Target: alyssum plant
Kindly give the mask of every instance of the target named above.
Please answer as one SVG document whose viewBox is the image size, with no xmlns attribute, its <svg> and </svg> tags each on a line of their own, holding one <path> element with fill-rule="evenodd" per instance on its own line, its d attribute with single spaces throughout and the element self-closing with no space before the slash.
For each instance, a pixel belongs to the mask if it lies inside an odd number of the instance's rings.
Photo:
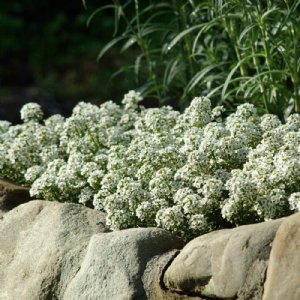
<svg viewBox="0 0 300 300">
<path fill-rule="evenodd" d="M 263 1 L 259 0 L 210 0 L 160 1 L 150 0 L 146 1 L 132 0 L 124 1 L 112 0 L 110 5 L 102 6 L 91 15 L 88 23 L 98 14 L 107 9 L 115 11 L 115 32 L 113 37 L 102 50 L 99 55 L 99 59 L 110 49 L 118 44 L 121 52 L 128 51 L 133 47 L 140 50 L 132 66 L 124 66 L 121 71 L 131 72 L 141 86 L 141 91 L 165 103 L 170 103 L 175 106 L 184 106 L 197 95 L 204 95 L 212 99 L 214 104 L 223 104 L 231 110 L 240 103 L 251 102 L 265 112 L 277 114 L 282 120 L 292 112 L 300 112 L 300 1 L 274 0 Z"/>
<path fill-rule="evenodd" d="M 66 119 L 57 114 L 43 121 L 43 114 L 38 104 L 28 103 L 20 110 L 24 124 L 12 126 L 6 121 L 0 121 L 0 176 L 30 186 L 31 195 L 49 200 L 77 202 L 107 212 L 107 225 L 114 229 L 143 226 L 158 226 L 188 238 L 216 229 L 277 218 L 288 215 L 300 209 L 300 114 L 292 114 L 283 125 L 276 115 L 266 114 L 260 117 L 252 104 L 243 104 L 227 117 L 223 116 L 224 109 L 219 106 L 212 109 L 210 99 L 203 97 L 196 97 L 182 114 L 168 107 L 146 109 L 138 104 L 142 99 L 139 93 L 131 91 L 124 98 L 121 106 L 109 101 L 99 106 L 81 102 L 74 108 L 72 116 Z"/>
</svg>

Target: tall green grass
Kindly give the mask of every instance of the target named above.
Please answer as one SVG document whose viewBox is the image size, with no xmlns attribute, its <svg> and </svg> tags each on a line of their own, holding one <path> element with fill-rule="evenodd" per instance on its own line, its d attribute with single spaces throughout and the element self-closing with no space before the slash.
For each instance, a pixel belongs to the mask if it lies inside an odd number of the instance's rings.
<svg viewBox="0 0 300 300">
<path fill-rule="evenodd" d="M 300 112 L 300 1 L 286 0 L 196 0 L 146 1 L 132 0 L 124 1 L 112 0 L 111 4 L 101 7 L 90 16 L 88 24 L 99 14 L 109 9 L 114 11 L 115 29 L 112 38 L 100 52 L 97 59 L 102 59 L 106 52 L 119 43 L 122 53 L 133 49 L 138 53 L 132 65 L 126 65 L 118 72 L 128 72 L 134 77 L 142 92 L 147 96 L 157 98 L 162 103 L 169 103 L 183 108 L 196 95 L 208 95 L 216 105 L 222 103 L 230 109 L 243 102 L 252 102 L 263 112 L 272 112 L 284 118 L 293 112 Z"/>
</svg>

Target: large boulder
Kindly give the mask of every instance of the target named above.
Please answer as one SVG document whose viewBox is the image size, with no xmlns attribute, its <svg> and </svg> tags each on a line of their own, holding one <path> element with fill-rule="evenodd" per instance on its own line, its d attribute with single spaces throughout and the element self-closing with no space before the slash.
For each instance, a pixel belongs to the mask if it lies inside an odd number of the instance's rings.
<svg viewBox="0 0 300 300">
<path fill-rule="evenodd" d="M 125 300 L 141 300 L 148 299 L 143 281 L 147 281 L 147 278 L 143 278 L 147 264 L 153 257 L 161 255 L 173 249 L 182 247 L 182 241 L 164 230 L 156 228 L 136 228 L 104 234 L 98 234 L 93 236 L 90 241 L 86 255 L 79 271 L 69 285 L 64 295 L 64 300 L 82 299 Z"/>
<path fill-rule="evenodd" d="M 0 216 L 0 300 L 45 300 L 52 299 L 71 300 L 75 299 L 124 300 L 191 300 L 198 299 L 277 300 L 285 299 L 292 300 L 300 300 L 300 242 L 300 213 L 278 220 L 208 233 L 193 240 L 181 250 L 183 243 L 181 239 L 164 230 L 156 228 L 139 228 L 110 232 L 105 225 L 105 214 L 79 205 L 73 204 L 34 200 L 21 205 Z"/>
<path fill-rule="evenodd" d="M 195 294 L 200 296 L 224 299 L 233 299 L 239 297 L 239 299 L 261 299 L 263 290 L 262 288 L 268 260 L 271 249 L 271 244 L 275 236 L 277 230 L 284 219 L 277 220 L 251 225 L 241 226 L 237 228 L 221 230 L 209 233 L 199 237 L 188 243 L 174 260 L 166 271 L 164 278 L 164 282 L 167 288 L 173 291 L 185 294 Z"/>
<path fill-rule="evenodd" d="M 105 214 L 80 205 L 36 200 L 19 206 L 5 214 L 0 221 L 0 299 L 10 300 L 61 299 L 68 285 L 80 268 L 87 246 L 92 235 L 107 232 L 105 225 Z"/>
<path fill-rule="evenodd" d="M 264 290 L 263 300 L 280 300 L 284 299 L 291 300 L 300 300 L 300 213 L 297 213 L 284 220 L 278 230 L 272 247 Z"/>
<path fill-rule="evenodd" d="M 31 200 L 29 192 L 29 189 L 25 187 L 17 185 L 14 183 L 7 180 L 0 179 L 0 210 L 5 211 L 6 211 L 10 210 L 19 205 L 27 202 Z"/>
</svg>

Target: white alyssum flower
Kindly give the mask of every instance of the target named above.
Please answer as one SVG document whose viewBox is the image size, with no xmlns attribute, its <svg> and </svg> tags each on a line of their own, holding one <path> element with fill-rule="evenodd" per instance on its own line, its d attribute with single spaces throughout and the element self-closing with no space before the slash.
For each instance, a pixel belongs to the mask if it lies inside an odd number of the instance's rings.
<svg viewBox="0 0 300 300">
<path fill-rule="evenodd" d="M 41 121 L 43 118 L 43 112 L 40 105 L 36 103 L 31 102 L 26 104 L 22 107 L 22 108 L 20 112 L 21 114 L 21 118 L 24 122 L 35 121 Z"/>
<path fill-rule="evenodd" d="M 6 133 L 9 129 L 11 125 L 11 123 L 7 121 L 1 120 L 0 123 L 0 136 L 4 133 Z M 1 142 L 1 138 L 0 140 Z"/>
<path fill-rule="evenodd" d="M 300 211 L 300 192 L 295 192 L 297 193 L 292 193 L 289 198 L 288 200 L 291 211 L 292 210 Z"/>
<path fill-rule="evenodd" d="M 125 96 L 120 106 L 110 100 L 98 106 L 83 102 L 77 103 L 70 118 L 55 115 L 45 120 L 39 104 L 29 103 L 22 108 L 21 113 L 24 124 L 14 125 L 0 120 L 0 176 L 31 186 L 30 195 L 49 200 L 68 201 L 92 207 L 107 212 L 107 224 L 113 229 L 143 226 L 157 226 L 189 238 L 215 229 L 272 219 L 288 215 L 300 209 L 300 114 L 291 115 L 283 125 L 276 116 L 268 114 L 260 117 L 252 104 L 241 104 L 235 112 L 225 118 L 223 106 L 212 108 L 209 99 L 202 97 L 195 98 L 184 112 L 180 113 L 168 107 L 146 109 L 140 105 L 142 98 L 138 92 L 130 91 Z"/>
</svg>

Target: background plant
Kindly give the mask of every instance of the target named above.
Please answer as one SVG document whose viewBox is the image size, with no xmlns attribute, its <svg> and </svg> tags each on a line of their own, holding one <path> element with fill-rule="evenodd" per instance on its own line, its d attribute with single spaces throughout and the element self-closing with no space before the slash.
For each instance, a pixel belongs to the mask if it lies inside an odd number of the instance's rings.
<svg viewBox="0 0 300 300">
<path fill-rule="evenodd" d="M 93 28 L 86 28 L 86 20 L 89 15 L 100 3 L 96 0 L 90 0 L 87 11 L 83 7 L 81 1 L 63 2 L 56 0 L 17 0 L 6 2 L 1 1 L 0 10 L 0 119 L 6 119 L 14 123 L 20 122 L 19 111 L 24 104 L 30 99 L 41 104 L 46 115 L 58 114 L 69 115 L 79 99 L 85 99 L 98 104 L 111 97 L 117 101 L 121 101 L 124 93 L 133 87 L 133 81 L 130 77 L 120 76 L 117 83 L 109 80 L 112 74 L 120 67 L 130 61 L 134 54 L 128 52 L 120 58 L 118 46 L 109 53 L 106 60 L 96 63 L 96 57 L 99 47 L 104 47 L 104 40 L 110 39 L 110 34 L 114 27 L 113 11 L 106 11 L 99 20 L 94 20 Z"/>
<path fill-rule="evenodd" d="M 101 7 L 92 14 L 88 23 L 98 14 L 107 9 L 113 9 L 115 14 L 115 29 L 113 37 L 100 52 L 98 58 L 102 58 L 106 52 L 117 44 L 122 44 L 122 53 L 133 47 L 138 48 L 140 52 L 132 65 L 125 65 L 119 72 L 129 71 L 139 84 L 144 94 L 156 98 L 161 103 L 170 103 L 174 106 L 184 107 L 196 95 L 208 95 L 215 104 L 222 102 L 230 109 L 242 102 L 253 102 L 261 111 L 274 113 L 284 118 L 294 111 L 300 112 L 299 80 L 300 52 L 299 34 L 300 18 L 299 1 L 222 0 L 156 1 L 129 0 L 125 2 L 114 0 L 110 4 Z"/>
</svg>

